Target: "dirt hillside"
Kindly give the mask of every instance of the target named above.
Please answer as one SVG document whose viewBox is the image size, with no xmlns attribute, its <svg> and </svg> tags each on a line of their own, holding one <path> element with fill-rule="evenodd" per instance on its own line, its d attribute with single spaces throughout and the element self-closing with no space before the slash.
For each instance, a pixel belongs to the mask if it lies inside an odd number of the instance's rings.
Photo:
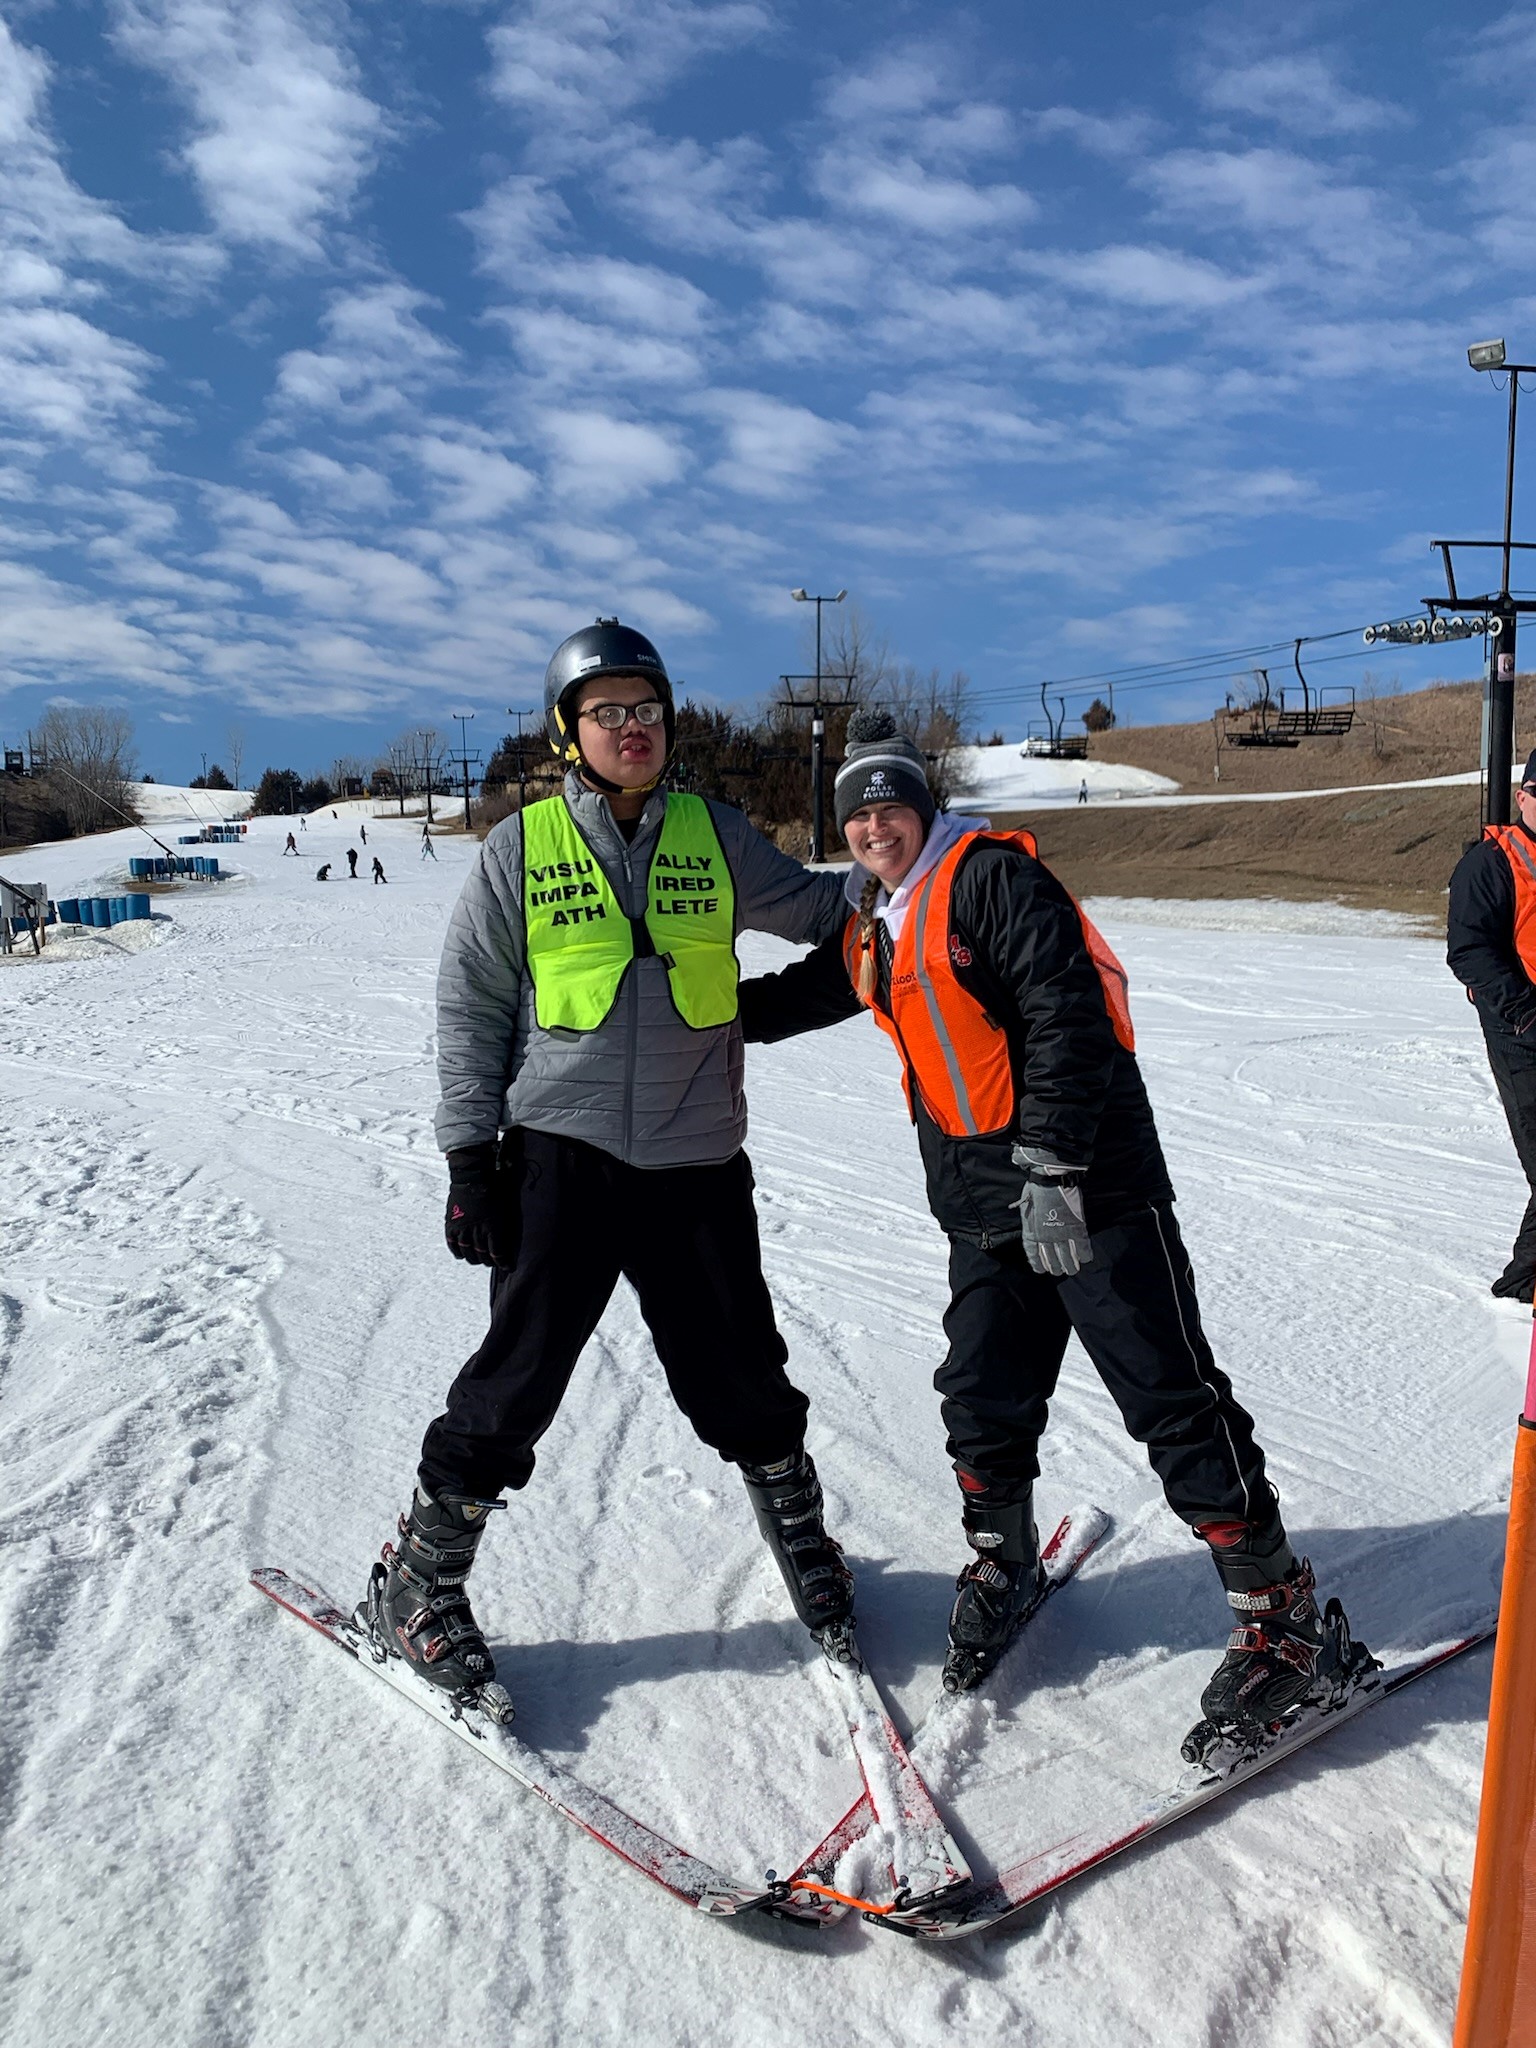
<svg viewBox="0 0 1536 2048">
<path fill-rule="evenodd" d="M 1363 790 L 1359 794 L 1274 803 L 1132 808 L 1118 806 L 1050 807 L 993 818 L 996 825 L 1027 823 L 1038 835 L 1042 854 L 1077 895 L 1328 900 L 1442 917 L 1446 882 L 1459 855 L 1479 830 L 1479 793 L 1476 785 L 1447 789 Z M 1245 791 L 1354 787 L 1464 772 L 1478 766 L 1482 686 L 1451 683 L 1404 695 L 1361 699 L 1354 732 L 1342 739 L 1305 741 L 1293 750 L 1222 749 L 1220 781 L 1215 780 L 1211 724 L 1139 727 L 1094 737 L 1091 750 L 1097 758 L 1127 762 L 1178 779 L 1184 795 L 1227 795 Z M 1536 742 L 1536 677 L 1521 677 L 1517 688 L 1516 745 L 1521 755 Z"/>
</svg>

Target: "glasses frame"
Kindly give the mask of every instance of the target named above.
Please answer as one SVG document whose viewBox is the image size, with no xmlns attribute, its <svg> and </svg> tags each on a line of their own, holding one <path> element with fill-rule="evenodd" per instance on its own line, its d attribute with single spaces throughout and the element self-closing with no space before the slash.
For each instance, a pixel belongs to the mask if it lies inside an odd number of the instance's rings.
<svg viewBox="0 0 1536 2048">
<path fill-rule="evenodd" d="M 602 730 L 613 732 L 621 731 L 632 717 L 643 729 L 650 729 L 664 722 L 666 706 L 661 698 L 651 697 L 634 704 L 620 704 L 612 701 L 583 706 L 578 716 L 593 719 Z"/>
</svg>

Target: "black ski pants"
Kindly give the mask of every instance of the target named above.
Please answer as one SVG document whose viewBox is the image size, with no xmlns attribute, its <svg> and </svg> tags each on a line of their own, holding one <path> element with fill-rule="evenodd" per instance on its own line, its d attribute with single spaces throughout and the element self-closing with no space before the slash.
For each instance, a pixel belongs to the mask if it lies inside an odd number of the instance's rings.
<svg viewBox="0 0 1536 2048">
<path fill-rule="evenodd" d="M 578 1360 L 622 1276 L 633 1286 L 675 1401 L 701 1439 L 730 1462 L 768 1463 L 792 1454 L 803 1438 L 809 1403 L 784 1372 L 787 1355 L 762 1273 L 750 1162 L 742 1152 L 726 1163 L 644 1171 L 579 1141 L 535 1131 L 520 1131 L 504 1142 L 500 1181 L 520 1213 L 515 1262 L 492 1270 L 490 1329 L 449 1390 L 446 1409 L 425 1432 L 419 1473 L 430 1492 L 465 1492 L 488 1498 L 526 1485 L 535 1466 L 534 1448 L 556 1416 Z"/>
<path fill-rule="evenodd" d="M 1189 1261 L 1169 1202 L 1147 1202 L 1092 1231 L 1095 1260 L 1075 1276 L 1059 1279 L 1036 1275 L 1017 1242 L 989 1249 L 951 1238 L 951 1301 L 943 1322 L 951 1349 L 935 1377 L 952 1460 L 982 1483 L 992 1503 L 1021 1500 L 1039 1472 L 1038 1452 L 1069 1334 L 1075 1330 L 1134 1438 L 1143 1443 L 1173 1511 L 1190 1525 L 1211 1520 L 1268 1521 L 1275 1512 L 1251 1418 L 1236 1400 L 1203 1334 Z"/>
<path fill-rule="evenodd" d="M 1532 1191 L 1513 1245 L 1505 1277 L 1513 1279 L 1536 1275 L 1536 1045 L 1513 1033 L 1491 1028 L 1479 1011 L 1490 1065 L 1518 1157 Z"/>
</svg>

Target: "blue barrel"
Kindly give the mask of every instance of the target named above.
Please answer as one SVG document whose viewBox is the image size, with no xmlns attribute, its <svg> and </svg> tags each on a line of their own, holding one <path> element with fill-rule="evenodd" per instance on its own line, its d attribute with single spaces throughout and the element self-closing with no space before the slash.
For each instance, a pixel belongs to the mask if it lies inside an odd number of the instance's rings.
<svg viewBox="0 0 1536 2048">
<path fill-rule="evenodd" d="M 80 922 L 80 907 L 78 899 L 60 899 L 56 905 L 61 922 L 77 924 Z"/>
<path fill-rule="evenodd" d="M 220 879 L 220 864 L 218 858 L 214 857 L 207 860 L 206 867 L 208 879 Z"/>
<path fill-rule="evenodd" d="M 148 920 L 151 915 L 151 897 L 146 893 L 131 894 L 127 899 L 128 915 L 131 920 Z"/>
</svg>

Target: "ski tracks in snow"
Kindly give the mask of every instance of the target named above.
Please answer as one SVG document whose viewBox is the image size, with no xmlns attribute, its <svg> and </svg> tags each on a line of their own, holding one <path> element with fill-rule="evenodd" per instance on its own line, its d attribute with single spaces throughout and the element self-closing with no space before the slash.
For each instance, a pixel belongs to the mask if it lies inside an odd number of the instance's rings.
<svg viewBox="0 0 1536 2048">
<path fill-rule="evenodd" d="M 239 2041 L 246 2007 L 244 1917 L 262 1882 L 242 1842 L 266 1793 L 259 1755 L 241 1741 L 228 1678 L 232 1644 L 253 1630 L 240 1583 L 274 1395 L 272 1361 L 259 1305 L 277 1262 L 248 1211 L 158 1161 L 143 1140 L 95 1117 L 47 1112 L 10 1137 L 0 1172 L 0 1198 L 12 1243 L 0 1321 L 5 1430 L 0 1457 L 0 1840 L 11 1901 L 0 1936 L 0 1968 L 18 2041 L 58 2040 L 62 2009 L 73 2037 L 130 2045 L 158 2040 Z M 212 1867 L 226 1870 L 228 1910 L 211 1926 L 189 1909 L 188 1892 Z M 104 1977 L 96 1950 L 106 1932 L 130 1919 L 139 1932 Z"/>
</svg>

